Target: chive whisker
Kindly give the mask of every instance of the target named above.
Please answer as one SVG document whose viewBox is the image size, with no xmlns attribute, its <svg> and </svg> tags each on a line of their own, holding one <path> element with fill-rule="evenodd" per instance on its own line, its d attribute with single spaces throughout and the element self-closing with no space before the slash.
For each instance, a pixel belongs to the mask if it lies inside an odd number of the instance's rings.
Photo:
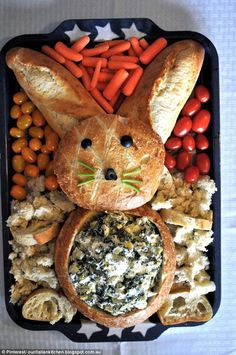
<svg viewBox="0 0 236 355">
<path fill-rule="evenodd" d="M 140 173 L 141 172 L 141 168 L 138 168 L 132 171 L 123 173 L 123 175 L 124 177 L 129 176 Z"/>
<path fill-rule="evenodd" d="M 140 184 L 143 182 L 141 180 L 131 179 L 122 179 L 122 182 L 131 183 Z"/>
<path fill-rule="evenodd" d="M 132 189 L 136 191 L 136 192 L 140 192 L 140 189 L 135 186 L 132 185 L 126 182 L 124 182 L 122 181 L 123 184 Z"/>
<path fill-rule="evenodd" d="M 87 168 L 88 169 L 93 172 L 96 172 L 96 169 L 91 167 L 85 163 L 81 161 L 78 161 L 79 165 L 80 165 Z"/>
<path fill-rule="evenodd" d="M 94 174 L 90 173 L 92 174 L 88 173 L 81 173 L 79 172 L 75 174 L 78 176 L 79 176 L 92 177 L 90 176 L 94 177 Z"/>
<path fill-rule="evenodd" d="M 95 181 L 95 178 L 92 179 L 91 179 L 84 181 L 80 182 L 77 186 L 80 186 L 91 183 L 91 182 Z"/>
</svg>

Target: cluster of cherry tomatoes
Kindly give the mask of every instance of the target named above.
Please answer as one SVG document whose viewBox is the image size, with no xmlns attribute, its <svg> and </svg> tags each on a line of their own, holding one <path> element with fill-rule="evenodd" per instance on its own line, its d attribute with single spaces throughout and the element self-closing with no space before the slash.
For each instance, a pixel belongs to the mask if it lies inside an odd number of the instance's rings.
<svg viewBox="0 0 236 355">
<path fill-rule="evenodd" d="M 12 150 L 14 153 L 12 160 L 12 167 L 15 173 L 12 178 L 14 184 L 11 189 L 10 193 L 13 198 L 19 200 L 25 200 L 27 193 L 25 187 L 29 178 L 36 178 L 41 174 L 45 174 L 45 187 L 50 191 L 58 189 L 58 185 L 56 177 L 54 174 L 53 163 L 53 153 L 58 148 L 59 137 L 46 123 L 45 119 L 41 113 L 29 99 L 25 92 L 20 91 L 14 94 L 13 99 L 14 104 L 11 108 L 10 113 L 10 117 L 15 120 L 15 124 L 10 130 L 10 136 L 15 138 L 11 146 Z"/>
<path fill-rule="evenodd" d="M 209 142 L 207 136 L 202 133 L 205 133 L 209 125 L 211 119 L 210 112 L 201 106 L 209 100 L 210 96 L 208 89 L 202 85 L 198 85 L 194 91 L 194 97 L 189 99 L 182 110 L 180 117 L 177 121 L 171 136 L 165 143 L 166 152 L 165 161 L 165 165 L 169 170 L 173 170 L 175 168 L 180 171 L 184 172 L 184 179 L 189 183 L 197 181 L 200 175 L 209 173 L 210 167 L 210 160 L 208 154 L 204 152 L 209 146 Z"/>
</svg>

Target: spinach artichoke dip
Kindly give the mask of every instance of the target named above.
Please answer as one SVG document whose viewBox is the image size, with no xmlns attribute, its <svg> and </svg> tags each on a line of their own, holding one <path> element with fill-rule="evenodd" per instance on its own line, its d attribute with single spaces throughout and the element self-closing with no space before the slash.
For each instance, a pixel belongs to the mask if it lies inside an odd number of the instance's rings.
<svg viewBox="0 0 236 355">
<path fill-rule="evenodd" d="M 129 215 L 122 213 L 100 213 L 84 225 L 82 229 L 75 238 L 69 260 L 69 276 L 80 298 L 90 306 L 95 306 L 108 312 L 115 316 L 121 314 L 126 313 L 134 309 L 143 309 L 147 307 L 148 298 L 156 295 L 155 287 L 158 282 L 162 266 L 163 254 L 162 242 L 157 226 L 145 217 L 138 217 Z"/>
</svg>

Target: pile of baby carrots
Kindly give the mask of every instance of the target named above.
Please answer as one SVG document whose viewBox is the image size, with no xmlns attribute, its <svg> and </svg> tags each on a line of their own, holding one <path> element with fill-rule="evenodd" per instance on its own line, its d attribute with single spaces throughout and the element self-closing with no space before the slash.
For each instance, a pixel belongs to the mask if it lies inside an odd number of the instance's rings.
<svg viewBox="0 0 236 355">
<path fill-rule="evenodd" d="M 99 43 L 92 48 L 87 48 L 90 42 L 90 36 L 83 36 L 74 43 L 70 48 L 60 41 L 55 44 L 54 49 L 46 45 L 42 46 L 41 51 L 47 55 L 66 67 L 76 78 L 80 78 L 84 86 L 107 113 L 113 113 L 119 105 L 124 97 L 132 95 L 142 76 L 144 66 L 149 64 L 158 53 L 167 46 L 167 42 L 165 38 L 159 38 L 149 45 L 145 38 L 139 39 L 133 36 L 128 40 L 112 40 Z"/>
</svg>

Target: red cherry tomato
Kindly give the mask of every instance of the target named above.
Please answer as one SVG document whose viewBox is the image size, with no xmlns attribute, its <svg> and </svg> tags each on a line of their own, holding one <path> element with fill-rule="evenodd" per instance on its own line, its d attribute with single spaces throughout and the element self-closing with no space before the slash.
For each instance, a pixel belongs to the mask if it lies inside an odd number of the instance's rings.
<svg viewBox="0 0 236 355">
<path fill-rule="evenodd" d="M 185 116 L 183 117 L 182 117 L 177 121 L 173 131 L 175 135 L 175 136 L 179 137 L 183 137 L 184 136 L 191 130 L 192 126 L 192 121 L 189 117 Z"/>
<path fill-rule="evenodd" d="M 181 139 L 176 137 L 171 137 L 166 141 L 165 146 L 166 148 L 170 150 L 176 150 L 181 148 L 182 144 Z"/>
<path fill-rule="evenodd" d="M 191 166 L 187 168 L 184 173 L 184 178 L 186 182 L 191 183 L 196 182 L 198 180 L 199 176 L 199 171 L 198 167 L 194 166 Z"/>
<path fill-rule="evenodd" d="M 211 117 L 209 111 L 205 110 L 201 110 L 193 117 L 192 130 L 197 133 L 202 133 L 206 131 L 209 125 Z"/>
<path fill-rule="evenodd" d="M 183 147 L 183 148 L 186 152 L 187 151 L 191 152 L 195 150 L 195 141 L 193 136 L 189 134 L 187 135 L 183 138 L 183 143 L 182 141 Z"/>
<path fill-rule="evenodd" d="M 200 153 L 196 155 L 196 165 L 201 173 L 203 174 L 207 174 L 209 172 L 210 168 L 210 160 L 207 154 L 205 153 Z"/>
<path fill-rule="evenodd" d="M 183 116 L 191 116 L 193 115 L 200 110 L 201 106 L 201 105 L 200 101 L 195 98 L 192 98 L 188 100 L 184 106 L 181 113 L 182 113 Z"/>
<path fill-rule="evenodd" d="M 165 154 L 165 163 L 164 163 L 166 167 L 170 170 L 174 168 L 176 164 L 176 160 L 170 153 L 166 151 Z"/>
<path fill-rule="evenodd" d="M 181 171 L 185 169 L 190 165 L 191 159 L 191 155 L 190 153 L 185 151 L 182 151 L 178 154 L 177 159 L 177 163 L 176 165 L 177 169 Z"/>
<path fill-rule="evenodd" d="M 196 98 L 202 103 L 204 103 L 208 101 L 210 97 L 210 95 L 209 90 L 205 87 L 206 86 L 200 85 L 195 88 L 195 92 L 194 93 Z"/>
<path fill-rule="evenodd" d="M 198 134 L 195 138 L 196 145 L 197 149 L 202 150 L 204 150 L 208 148 L 209 146 L 209 142 L 206 136 L 202 134 Z"/>
</svg>

